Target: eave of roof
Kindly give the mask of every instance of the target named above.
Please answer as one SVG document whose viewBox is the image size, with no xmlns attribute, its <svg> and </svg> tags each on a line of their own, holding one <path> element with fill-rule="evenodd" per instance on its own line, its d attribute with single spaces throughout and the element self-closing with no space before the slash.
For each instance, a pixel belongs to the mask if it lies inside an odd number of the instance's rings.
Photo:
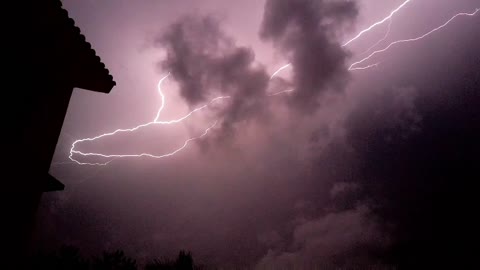
<svg viewBox="0 0 480 270">
<path fill-rule="evenodd" d="M 75 21 L 69 17 L 68 12 L 62 6 L 61 0 L 48 0 L 46 1 L 36 1 L 39 9 L 44 9 L 46 12 L 37 12 L 38 16 L 42 16 L 41 20 L 45 20 L 45 25 L 41 31 L 45 29 L 52 32 L 52 35 L 60 40 L 64 50 L 68 53 L 68 61 L 72 63 L 70 66 L 74 87 L 105 93 L 109 93 L 116 84 L 105 65 L 82 33 L 79 27 L 75 26 Z"/>
</svg>

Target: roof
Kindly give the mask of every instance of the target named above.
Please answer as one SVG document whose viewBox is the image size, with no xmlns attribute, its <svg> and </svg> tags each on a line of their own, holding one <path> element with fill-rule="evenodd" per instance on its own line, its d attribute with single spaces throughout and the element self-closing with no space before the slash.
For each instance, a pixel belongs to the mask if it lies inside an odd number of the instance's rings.
<svg viewBox="0 0 480 270">
<path fill-rule="evenodd" d="M 48 162 L 52 161 L 48 151 L 55 149 L 55 144 L 50 145 L 55 139 L 56 143 L 63 119 L 73 87 L 99 92 L 109 93 L 116 84 L 105 65 L 77 26 L 74 20 L 70 18 L 67 11 L 63 8 L 60 0 L 37 0 L 28 2 L 30 13 L 25 17 L 28 17 L 26 28 L 18 32 L 28 42 L 20 42 L 26 44 L 30 53 L 24 67 L 29 80 L 33 81 L 37 87 L 24 89 L 29 95 L 27 101 L 35 103 L 41 100 L 46 112 L 50 113 L 48 120 L 51 125 L 44 127 L 51 130 L 42 134 L 46 146 L 39 149 L 45 152 L 39 155 L 49 157 Z M 52 176 L 46 173 L 40 175 L 40 180 L 42 191 L 64 190 L 64 185 Z M 27 111 L 33 115 L 37 114 L 39 107 L 31 105 Z M 30 114 L 26 112 L 25 117 L 30 120 Z"/>
<path fill-rule="evenodd" d="M 44 52 L 48 52 L 48 58 L 47 56 L 42 60 L 50 62 L 56 62 L 56 64 L 50 66 L 57 66 L 62 69 L 56 72 L 62 72 L 67 74 L 74 87 L 100 92 L 108 93 L 116 84 L 105 65 L 77 26 L 72 18 L 69 17 L 68 13 L 62 6 L 61 0 L 44 0 L 42 1 L 33 1 L 35 10 L 34 27 L 37 31 L 37 40 L 41 41 L 40 47 Z"/>
</svg>

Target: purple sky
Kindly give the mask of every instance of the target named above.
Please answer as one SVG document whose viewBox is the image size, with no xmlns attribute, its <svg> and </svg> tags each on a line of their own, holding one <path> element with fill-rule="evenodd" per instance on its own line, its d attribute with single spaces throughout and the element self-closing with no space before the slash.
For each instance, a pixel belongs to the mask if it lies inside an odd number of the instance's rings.
<svg viewBox="0 0 480 270">
<path fill-rule="evenodd" d="M 459 18 L 441 31 L 421 41 L 397 46 L 366 64 L 381 63 L 378 67 L 366 71 L 345 72 L 350 63 L 361 58 L 360 54 L 383 36 L 388 24 L 383 24 L 346 48 L 338 46 L 362 29 L 383 18 L 404 0 L 375 1 L 369 0 L 357 1 L 340 11 L 328 10 L 330 1 L 277 1 L 277 7 L 256 0 L 234 1 L 209 0 L 68 1 L 62 3 L 114 77 L 118 85 L 107 95 L 77 89 L 73 94 L 50 172 L 66 185 L 66 191 L 44 194 L 39 215 L 38 238 L 41 248 L 73 243 L 88 254 L 97 254 L 100 250 L 121 248 L 141 260 L 175 254 L 182 248 L 192 250 L 195 259 L 213 265 L 229 266 L 241 264 L 261 268 L 280 264 L 305 265 L 322 263 L 347 264 L 388 264 L 415 254 L 438 239 L 437 231 L 424 229 L 445 217 L 437 213 L 460 193 L 450 194 L 461 176 L 439 171 L 446 164 L 463 165 L 470 157 L 467 152 L 472 132 L 469 127 L 478 122 L 479 78 L 480 16 Z M 68 153 L 73 140 L 94 136 L 120 128 L 128 128 L 153 120 L 161 103 L 155 85 L 168 71 L 172 70 L 173 78 L 167 80 L 163 87 L 167 103 L 161 117 L 166 120 L 180 117 L 197 105 L 191 95 L 200 91 L 208 97 L 227 92 L 237 97 L 232 103 L 171 126 L 150 127 L 135 133 L 120 135 L 85 145 L 84 150 L 124 153 L 148 151 L 160 154 L 178 147 L 187 137 L 197 135 L 215 119 L 225 120 L 219 129 L 177 155 L 167 159 L 129 158 L 116 160 L 103 167 L 54 163 L 68 161 Z M 378 48 L 399 39 L 416 37 L 442 24 L 458 12 L 471 12 L 480 6 L 476 0 L 414 0 L 393 17 L 390 35 Z M 225 51 L 201 53 L 202 39 L 184 43 L 191 48 L 191 57 L 166 51 L 167 46 L 179 47 L 179 41 L 168 36 L 172 23 L 184 23 L 185 15 L 216 17 L 215 25 L 235 44 Z M 263 78 L 287 62 L 294 62 L 294 69 L 280 74 L 288 80 L 277 82 L 309 89 L 276 98 L 259 98 Z M 298 9 L 282 10 L 281 3 L 326 2 L 324 12 Z M 206 80 L 188 91 L 180 67 L 183 63 Z M 331 25 L 310 29 L 305 14 L 333 19 Z M 227 62 L 243 47 L 251 48 L 252 62 Z M 303 26 L 278 32 L 284 19 Z M 226 73 L 229 66 L 237 68 L 240 78 Z M 269 26 L 266 7 L 273 7 L 271 19 L 275 24 Z M 410 244 L 419 248 L 409 253 L 402 250 Z M 455 199 L 454 210 L 463 205 Z"/>
</svg>

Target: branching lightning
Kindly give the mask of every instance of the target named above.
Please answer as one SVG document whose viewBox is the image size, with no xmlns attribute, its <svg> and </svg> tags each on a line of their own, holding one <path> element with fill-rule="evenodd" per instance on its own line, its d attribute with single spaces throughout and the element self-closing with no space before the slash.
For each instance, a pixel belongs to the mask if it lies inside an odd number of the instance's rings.
<svg viewBox="0 0 480 270">
<path fill-rule="evenodd" d="M 157 87 L 158 92 L 161 98 L 161 103 L 154 120 L 137 126 L 132 128 L 122 129 L 118 129 L 112 132 L 102 134 L 94 137 L 76 140 L 72 144 L 70 149 L 69 158 L 74 164 L 85 165 L 106 165 L 118 158 L 146 157 L 159 159 L 172 156 L 185 149 L 190 142 L 203 138 L 217 125 L 218 121 L 216 121 L 206 129 L 198 136 L 187 139 L 182 146 L 171 152 L 159 155 L 149 153 L 127 154 L 106 154 L 91 152 L 84 152 L 77 150 L 78 144 L 85 142 L 91 142 L 106 137 L 115 135 L 121 133 L 133 132 L 149 126 L 158 125 L 168 125 L 181 122 L 198 112 L 207 108 L 215 102 L 231 98 L 230 96 L 224 96 L 216 97 L 206 104 L 191 111 L 183 117 L 177 119 L 166 121 L 159 120 L 162 111 L 165 106 L 165 97 L 162 91 L 162 84 L 171 74 L 167 74 L 159 80 Z M 366 57 L 350 65 L 349 71 L 365 70 L 370 68 L 377 67 L 379 63 L 358 67 L 361 64 L 375 56 L 388 50 L 394 45 L 421 40 L 446 26 L 455 19 L 460 16 L 473 16 L 477 14 L 480 9 L 478 8 L 472 13 L 459 13 L 454 16 L 445 23 L 421 36 L 409 39 L 398 40 L 391 43 L 383 49 L 377 50 Z M 412 0 L 407 0 L 395 9 L 386 17 L 358 33 L 355 37 L 349 40 L 341 46 L 344 47 L 348 45 L 359 38 L 364 34 L 370 31 L 377 26 L 389 20 L 388 30 L 383 38 L 378 41 L 365 52 L 365 54 L 386 39 L 389 34 L 393 15 L 403 8 L 407 4 Z M 93 163 L 78 161 L 75 156 L 90 157 L 109 159 L 105 162 Z M 272 79 L 285 69 L 291 67 L 290 62 L 277 70 L 271 75 L 270 79 Z M 268 96 L 274 96 L 288 93 L 294 91 L 294 89 L 265 94 Z"/>
<path fill-rule="evenodd" d="M 365 29 L 361 31 L 353 38 L 349 40 L 342 45 L 342 47 L 348 46 L 351 43 L 359 38 L 364 34 L 370 31 L 377 26 L 382 24 L 388 20 L 389 22 L 388 28 L 386 33 L 384 37 L 378 41 L 364 52 L 360 54 L 364 54 L 368 52 L 376 46 L 387 38 L 390 32 L 392 21 L 393 16 L 412 0 L 406 0 L 406 1 L 402 3 L 402 4 L 392 11 L 391 11 L 389 15 L 381 20 L 376 22 Z M 354 68 L 350 67 L 349 71 L 362 70 L 363 70 L 378 66 L 378 62 L 377 64 L 370 65 L 363 67 L 358 68 Z M 280 68 L 274 73 L 273 73 L 271 78 L 272 78 L 284 69 L 290 67 L 292 63 L 288 63 Z"/>
<path fill-rule="evenodd" d="M 355 37 L 349 40 L 341 46 L 343 46 L 344 47 L 348 45 L 352 42 L 359 38 L 364 34 L 371 30 L 375 27 L 382 24 L 386 21 L 391 19 L 395 13 L 396 13 L 400 10 L 407 4 L 412 0 L 407 0 L 404 2 L 398 7 L 391 12 L 388 16 L 381 20 L 377 22 L 376 22 L 367 28 L 358 33 Z"/>
<path fill-rule="evenodd" d="M 385 34 L 382 39 L 379 40 L 374 44 L 368 48 L 368 49 L 361 53 L 359 54 L 362 55 L 367 54 L 369 52 L 379 44 L 385 40 L 386 40 L 388 36 L 390 33 L 391 27 L 393 20 L 391 17 L 389 20 L 387 31 L 386 30 Z"/>
<path fill-rule="evenodd" d="M 352 70 L 359 69 L 354 67 L 370 59 L 374 56 L 380 53 L 382 53 L 388 50 L 393 46 L 397 44 L 400 44 L 410 42 L 414 42 L 422 39 L 434 33 L 443 28 L 458 17 L 463 16 L 474 16 L 477 14 L 480 9 L 478 7 L 474 12 L 470 13 L 464 13 L 466 12 L 459 13 L 455 15 L 446 22 L 438 27 L 437 27 L 430 31 L 418 37 L 409 39 L 398 40 L 391 43 L 383 49 L 377 50 L 373 52 L 368 56 L 350 65 L 349 70 Z"/>
<path fill-rule="evenodd" d="M 217 122 L 215 120 L 214 124 L 207 128 L 200 136 L 187 139 L 181 147 L 169 153 L 161 155 L 156 155 L 148 153 L 132 154 L 112 154 L 90 153 L 83 153 L 85 152 L 71 150 L 71 153 L 77 154 L 83 156 L 93 156 L 105 158 L 115 158 L 138 157 L 147 157 L 154 158 L 158 159 L 167 157 L 172 156 L 186 148 L 188 144 L 192 141 L 199 139 L 207 135 L 210 130 L 216 126 Z M 113 159 L 107 162 L 103 163 L 82 163 L 70 157 L 74 161 L 82 165 L 106 165 L 112 161 Z"/>
<path fill-rule="evenodd" d="M 76 140 L 72 144 L 70 150 L 69 159 L 75 163 L 81 165 L 96 165 L 105 166 L 115 159 L 122 158 L 143 157 L 147 157 L 159 159 L 172 156 L 186 148 L 189 143 L 202 138 L 208 134 L 208 132 L 216 126 L 218 121 L 215 121 L 213 125 L 210 126 L 199 136 L 187 139 L 181 147 L 169 153 L 158 155 L 148 153 L 130 154 L 106 154 L 91 152 L 83 152 L 76 149 L 77 144 L 84 142 L 91 142 L 106 137 L 115 135 L 120 133 L 133 132 L 146 127 L 154 125 L 167 125 L 181 122 L 195 113 L 205 109 L 212 104 L 218 101 L 231 98 L 228 96 L 222 96 L 214 98 L 208 103 L 191 111 L 184 116 L 178 119 L 167 121 L 160 121 L 159 119 L 162 111 L 165 106 L 165 97 L 162 91 L 162 83 L 171 75 L 169 73 L 160 79 L 157 85 L 157 89 L 161 99 L 160 107 L 154 120 L 128 129 L 118 129 L 112 132 L 102 134 L 94 137 Z M 101 163 L 82 162 L 75 158 L 74 155 L 86 157 L 97 157 L 110 159 L 109 161 Z M 287 93 L 293 91 L 293 89 L 267 94 L 267 96 L 273 96 Z M 289 66 L 289 64 L 283 66 L 276 71 L 269 79 L 273 79 L 276 75 Z"/>
</svg>

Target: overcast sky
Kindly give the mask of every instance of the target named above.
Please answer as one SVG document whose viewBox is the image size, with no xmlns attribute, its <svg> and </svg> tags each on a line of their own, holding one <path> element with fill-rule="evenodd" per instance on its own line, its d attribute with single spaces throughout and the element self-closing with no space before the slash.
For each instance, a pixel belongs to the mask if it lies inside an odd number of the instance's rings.
<svg viewBox="0 0 480 270">
<path fill-rule="evenodd" d="M 433 258 L 441 252 L 437 244 L 467 234 L 460 222 L 468 216 L 464 199 L 470 183 L 469 166 L 473 163 L 474 127 L 479 124 L 480 40 L 480 15 L 458 17 L 443 29 L 419 41 L 396 46 L 364 63 L 379 65 L 368 70 L 348 71 L 350 64 L 368 55 L 365 51 L 385 35 L 389 25 L 387 21 L 345 47 L 341 45 L 400 5 L 404 0 L 320 1 L 295 0 L 239 1 L 204 0 L 80 1 L 61 1 L 118 83 L 108 95 L 76 89 L 73 94 L 50 172 L 66 185 L 65 191 L 45 194 L 40 208 L 37 238 L 40 247 L 50 248 L 63 244 L 77 245 L 85 254 L 97 254 L 100 250 L 120 248 L 140 259 L 174 255 L 181 249 L 191 250 L 195 259 L 208 264 L 224 266 L 240 265 L 262 267 L 279 265 L 348 264 L 383 265 L 403 263 L 410 258 Z M 216 121 L 217 125 L 207 136 L 192 142 L 184 150 L 169 158 L 119 158 L 104 166 L 92 166 L 67 163 L 71 145 L 76 140 L 153 121 L 161 103 L 156 82 L 169 72 L 171 76 L 161 85 L 167 101 L 160 120 L 176 119 L 217 96 L 228 95 L 233 98 L 177 124 L 155 126 L 78 145 L 80 151 L 112 154 L 151 153 L 159 155 L 178 149 L 188 138 L 197 136 Z M 393 41 L 417 37 L 441 25 L 459 12 L 474 12 L 480 5 L 477 0 L 413 0 L 392 17 L 389 35 L 371 51 L 383 48 Z M 296 90 L 287 94 L 269 97 L 265 94 L 289 88 Z M 286 63 L 293 64 L 270 81 L 271 74 Z M 100 159 L 79 157 L 84 162 Z"/>
</svg>

